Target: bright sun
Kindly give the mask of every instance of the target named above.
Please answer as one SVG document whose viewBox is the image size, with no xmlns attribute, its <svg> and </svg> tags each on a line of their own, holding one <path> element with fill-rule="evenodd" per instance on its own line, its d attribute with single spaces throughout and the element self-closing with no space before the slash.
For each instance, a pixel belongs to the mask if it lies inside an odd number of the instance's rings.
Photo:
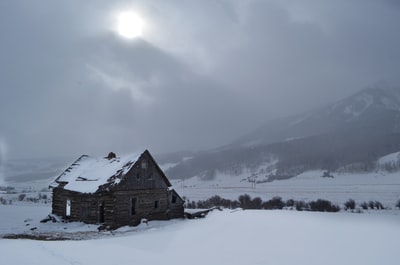
<svg viewBox="0 0 400 265">
<path fill-rule="evenodd" d="M 125 38 L 131 39 L 142 36 L 143 30 L 143 22 L 141 18 L 136 14 L 133 12 L 123 12 L 118 15 L 117 20 L 117 31 L 119 35 Z"/>
</svg>

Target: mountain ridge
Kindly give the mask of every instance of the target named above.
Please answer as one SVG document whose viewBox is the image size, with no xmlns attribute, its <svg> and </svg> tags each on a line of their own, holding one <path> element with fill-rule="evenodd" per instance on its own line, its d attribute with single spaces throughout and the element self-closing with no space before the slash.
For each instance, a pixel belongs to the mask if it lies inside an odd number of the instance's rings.
<svg viewBox="0 0 400 265">
<path fill-rule="evenodd" d="M 292 177 L 307 170 L 320 169 L 330 170 L 367 171 L 373 170 L 375 161 L 381 156 L 400 150 L 400 90 L 396 88 L 384 87 L 370 87 L 362 90 L 348 97 L 318 109 L 269 122 L 250 133 L 227 145 L 215 149 L 194 154 L 192 158 L 184 161 L 176 161 L 175 165 L 167 169 L 166 173 L 172 177 L 181 178 L 187 178 L 197 176 L 207 179 L 213 178 L 217 172 L 229 172 L 235 174 L 246 168 L 251 170 L 273 159 L 278 161 L 275 166 L 265 173 L 273 178 Z"/>
<path fill-rule="evenodd" d="M 400 90 L 387 87 L 372 87 L 360 91 L 346 98 L 326 106 L 298 114 L 268 122 L 246 135 L 229 144 L 228 146 L 236 145 L 251 146 L 251 141 L 258 144 L 267 144 L 292 139 L 344 130 L 349 129 L 354 126 L 361 126 L 368 127 L 368 124 L 374 123 L 383 117 L 386 119 L 392 119 L 392 121 L 388 121 L 387 124 L 394 124 L 395 128 L 386 128 L 393 132 L 400 131 Z"/>
</svg>

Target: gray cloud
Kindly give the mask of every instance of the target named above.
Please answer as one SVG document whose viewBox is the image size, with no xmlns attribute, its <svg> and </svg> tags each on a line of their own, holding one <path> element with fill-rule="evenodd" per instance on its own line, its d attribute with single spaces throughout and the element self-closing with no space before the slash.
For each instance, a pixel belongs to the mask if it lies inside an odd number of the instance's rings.
<svg viewBox="0 0 400 265">
<path fill-rule="evenodd" d="M 223 1 L 119 1 L 67 1 L 59 2 L 43 0 L 39 1 L 0 1 L 0 88 L 0 133 L 10 157 L 74 155 L 85 153 L 103 154 L 111 150 L 119 152 L 130 152 L 137 149 L 149 148 L 155 152 L 164 152 L 182 149 L 202 149 L 222 145 L 249 131 L 270 119 L 303 111 L 344 97 L 366 86 L 382 81 L 398 86 L 400 82 L 398 72 L 400 61 L 400 36 L 396 33 L 400 22 L 399 10 L 392 1 L 301 1 Z M 147 24 L 143 39 L 128 41 L 116 36 L 112 29 L 112 17 L 115 11 L 134 7 L 143 17 Z"/>
</svg>

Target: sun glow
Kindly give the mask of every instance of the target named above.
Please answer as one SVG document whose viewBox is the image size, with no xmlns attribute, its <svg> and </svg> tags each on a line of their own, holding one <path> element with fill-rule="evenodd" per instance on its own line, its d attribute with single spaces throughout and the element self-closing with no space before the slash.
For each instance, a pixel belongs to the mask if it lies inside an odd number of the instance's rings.
<svg viewBox="0 0 400 265">
<path fill-rule="evenodd" d="M 125 38 L 130 39 L 131 39 L 142 36 L 143 32 L 143 22 L 141 18 L 136 14 L 133 12 L 121 12 L 117 17 L 117 31 L 119 35 Z"/>
</svg>

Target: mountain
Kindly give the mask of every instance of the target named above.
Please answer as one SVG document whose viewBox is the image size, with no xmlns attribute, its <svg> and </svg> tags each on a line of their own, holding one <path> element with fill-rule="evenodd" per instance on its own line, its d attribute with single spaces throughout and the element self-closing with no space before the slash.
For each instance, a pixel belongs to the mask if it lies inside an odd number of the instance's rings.
<svg viewBox="0 0 400 265">
<path fill-rule="evenodd" d="M 299 115 L 277 120 L 267 123 L 254 131 L 232 143 L 229 147 L 236 146 L 253 146 L 291 140 L 316 135 L 365 130 L 369 130 L 370 133 L 383 134 L 400 131 L 400 90 L 386 87 L 376 87 L 365 89 L 349 97 L 328 106 Z"/>
<path fill-rule="evenodd" d="M 212 178 L 217 174 L 239 175 L 245 171 L 262 174 L 269 180 L 285 178 L 289 178 L 308 170 L 317 169 L 336 171 L 372 171 L 376 166 L 375 162 L 380 157 L 400 150 L 400 89 L 385 87 L 374 87 L 365 89 L 349 97 L 324 107 L 301 114 L 269 122 L 250 133 L 229 144 L 216 149 L 193 154 L 189 157 L 177 159 L 176 155 L 173 161 L 169 161 L 170 166 L 165 169 L 167 174 L 173 178 L 187 178 L 196 176 L 206 179 Z M 164 156 L 160 163 L 168 161 L 168 156 Z"/>
</svg>

